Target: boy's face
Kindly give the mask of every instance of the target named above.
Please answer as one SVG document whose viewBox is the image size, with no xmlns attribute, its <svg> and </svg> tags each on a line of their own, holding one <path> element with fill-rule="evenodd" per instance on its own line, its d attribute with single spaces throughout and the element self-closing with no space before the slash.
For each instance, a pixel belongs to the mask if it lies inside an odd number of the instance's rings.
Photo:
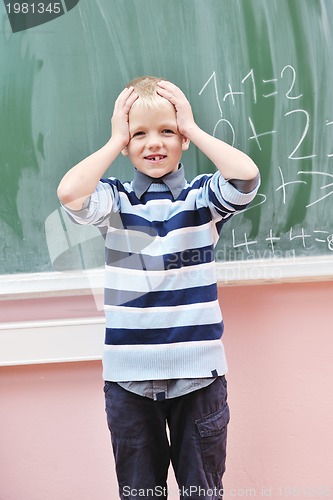
<svg viewBox="0 0 333 500">
<path fill-rule="evenodd" d="M 174 106 L 167 101 L 160 109 L 155 109 L 144 107 L 138 103 L 131 108 L 129 115 L 129 121 L 130 141 L 122 154 L 128 155 L 131 162 L 136 169 L 153 178 L 159 178 L 178 169 L 178 165 L 183 151 L 189 148 L 189 140 L 180 134 L 177 127 L 176 112 Z"/>
</svg>

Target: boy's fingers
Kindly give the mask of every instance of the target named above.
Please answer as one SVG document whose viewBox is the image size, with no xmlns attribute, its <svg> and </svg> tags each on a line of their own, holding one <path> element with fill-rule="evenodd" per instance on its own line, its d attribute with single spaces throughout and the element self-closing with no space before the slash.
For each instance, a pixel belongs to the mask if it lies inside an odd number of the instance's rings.
<svg viewBox="0 0 333 500">
<path fill-rule="evenodd" d="M 171 104 L 175 105 L 178 101 L 179 100 L 179 96 L 175 95 L 174 94 L 171 90 L 171 89 L 169 90 L 161 88 L 157 88 L 157 93 L 162 97 L 168 100 Z"/>
<path fill-rule="evenodd" d="M 181 100 L 187 100 L 185 94 L 175 85 L 169 82 L 165 81 L 162 81 L 157 83 L 157 93 L 168 100 L 174 105 Z"/>
<path fill-rule="evenodd" d="M 161 96 L 165 98 L 170 101 L 172 101 L 172 98 L 173 100 L 175 96 L 168 90 L 160 88 L 161 89 L 157 89 L 157 93 Z"/>
<path fill-rule="evenodd" d="M 171 82 L 165 80 L 161 80 L 157 82 L 157 85 L 165 88 L 177 88 L 177 86 Z"/>
<path fill-rule="evenodd" d="M 161 88 L 159 89 L 164 89 L 168 91 L 172 94 L 183 94 L 183 92 L 174 84 L 170 82 L 161 80 L 163 81 L 161 81 L 157 82 L 157 86 Z"/>
<path fill-rule="evenodd" d="M 124 88 L 117 98 L 116 101 L 117 102 L 126 101 L 129 96 L 133 93 L 134 89 L 133 87 L 128 87 Z"/>
<path fill-rule="evenodd" d="M 137 99 L 138 99 L 139 95 L 135 92 L 133 92 L 127 99 L 124 104 L 124 110 L 127 114 L 129 112 L 132 106 Z"/>
<path fill-rule="evenodd" d="M 127 102 L 131 102 L 132 103 L 136 101 L 138 99 L 139 95 L 133 88 L 133 91 L 129 97 L 128 96 Z"/>
<path fill-rule="evenodd" d="M 133 87 L 126 87 L 119 95 L 115 102 L 115 109 L 124 108 L 130 108 L 138 97 L 138 95 L 135 91 Z"/>
</svg>

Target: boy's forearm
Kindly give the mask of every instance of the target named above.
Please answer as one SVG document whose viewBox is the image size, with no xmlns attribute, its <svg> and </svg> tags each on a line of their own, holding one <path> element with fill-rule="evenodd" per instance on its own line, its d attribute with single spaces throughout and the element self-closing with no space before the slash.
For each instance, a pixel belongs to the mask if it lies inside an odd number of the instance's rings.
<svg viewBox="0 0 333 500">
<path fill-rule="evenodd" d="M 74 210 L 78 210 L 82 208 L 84 201 L 94 192 L 99 181 L 124 147 L 124 145 L 119 139 L 111 138 L 104 146 L 80 162 L 72 168 L 65 174 L 60 183 L 57 190 L 57 194 L 60 201 L 65 205 Z"/>
<path fill-rule="evenodd" d="M 108 168 L 127 145 L 130 139 L 128 122 L 131 107 L 138 97 L 132 86 L 123 90 L 116 99 L 113 113 L 111 121 L 112 125 L 112 134 L 111 138 L 103 147 L 74 166 L 70 171 L 65 174 L 58 187 L 57 193 L 60 201 L 72 210 L 80 210 L 86 200 L 95 190 L 99 181 L 103 176 Z"/>
<path fill-rule="evenodd" d="M 230 180 L 230 179 L 249 180 L 256 178 L 259 173 L 257 166 L 249 156 L 232 146 L 210 135 L 201 129 L 195 124 L 187 132 L 187 137 L 213 162 L 225 179 Z"/>
</svg>

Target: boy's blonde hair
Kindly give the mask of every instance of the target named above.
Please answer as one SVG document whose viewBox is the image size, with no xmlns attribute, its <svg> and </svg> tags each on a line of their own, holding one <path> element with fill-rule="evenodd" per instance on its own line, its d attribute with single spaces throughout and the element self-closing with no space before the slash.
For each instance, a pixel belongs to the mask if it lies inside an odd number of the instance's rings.
<svg viewBox="0 0 333 500">
<path fill-rule="evenodd" d="M 127 87 L 133 86 L 139 97 L 135 102 L 133 106 L 140 105 L 150 108 L 157 109 L 161 107 L 161 106 L 165 106 L 168 101 L 164 98 L 157 94 L 156 90 L 157 86 L 156 83 L 160 81 L 164 78 L 159 78 L 152 76 L 143 76 L 135 79 L 128 83 Z"/>
</svg>

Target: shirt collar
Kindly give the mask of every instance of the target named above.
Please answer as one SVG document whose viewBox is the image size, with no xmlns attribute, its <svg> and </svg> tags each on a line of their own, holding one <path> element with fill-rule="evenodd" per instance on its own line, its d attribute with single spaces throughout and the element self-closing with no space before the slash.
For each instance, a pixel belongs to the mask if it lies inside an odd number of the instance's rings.
<svg viewBox="0 0 333 500">
<path fill-rule="evenodd" d="M 158 179 L 153 178 L 135 169 L 134 181 L 133 179 L 132 186 L 134 191 L 137 197 L 141 198 L 144 193 L 148 190 L 151 184 L 163 182 L 170 190 L 174 199 L 177 199 L 180 194 L 186 183 L 184 175 L 184 169 L 183 165 L 179 162 L 178 170 L 170 173 Z"/>
</svg>

